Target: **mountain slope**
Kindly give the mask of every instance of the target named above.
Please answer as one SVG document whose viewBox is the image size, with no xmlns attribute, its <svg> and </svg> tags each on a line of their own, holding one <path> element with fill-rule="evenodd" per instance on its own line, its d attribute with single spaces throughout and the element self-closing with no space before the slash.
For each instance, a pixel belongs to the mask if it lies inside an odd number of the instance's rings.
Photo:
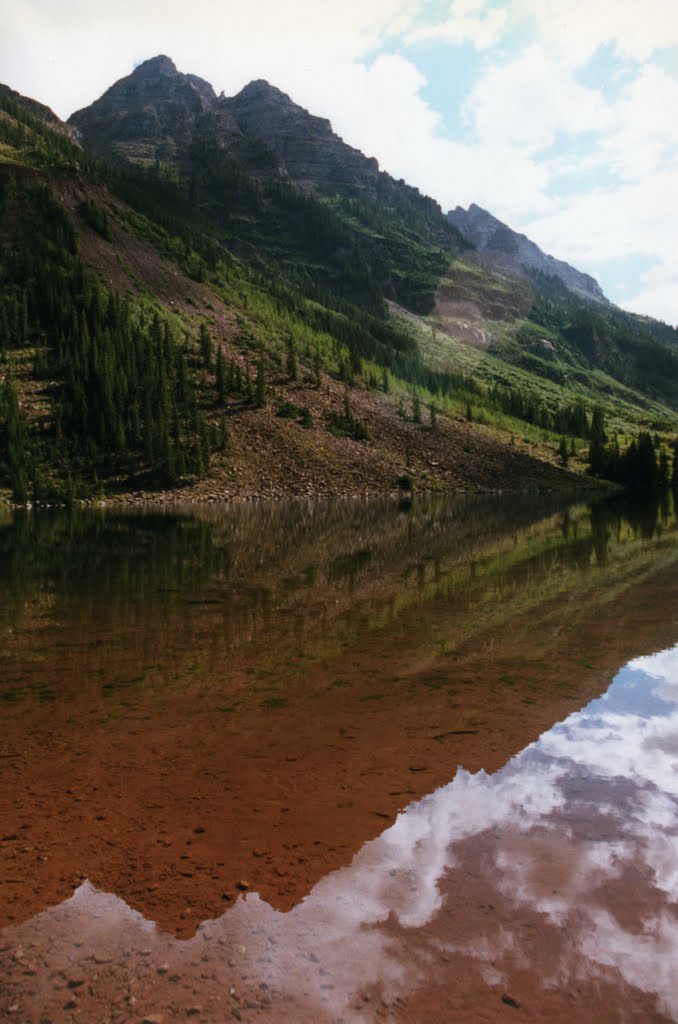
<svg viewBox="0 0 678 1024">
<path fill-rule="evenodd" d="M 0 92 L 0 233 L 6 258 L 0 273 L 0 347 L 6 367 L 0 399 L 0 480 L 16 497 L 106 493 L 166 493 L 179 487 L 196 496 L 381 492 L 404 488 L 519 488 L 570 485 L 574 479 L 557 465 L 583 471 L 597 402 L 622 434 L 646 427 L 669 433 L 677 424 L 678 356 L 640 331 L 632 336 L 599 304 L 601 323 L 585 320 L 591 309 L 553 277 L 518 278 L 503 268 L 488 269 L 477 252 L 462 255 L 461 237 L 433 201 L 377 170 L 372 161 L 344 145 L 325 120 L 313 117 L 267 83 L 254 83 L 233 100 L 217 97 L 210 86 L 161 57 L 145 63 L 64 127 L 29 101 Z M 72 141 L 76 122 L 82 140 L 106 155 L 106 163 Z M 658 353 L 663 361 L 659 377 L 649 365 Z"/>
<path fill-rule="evenodd" d="M 0 489 L 20 500 L 66 500 L 100 493 L 166 496 L 173 488 L 197 497 L 388 492 L 403 487 L 444 488 L 549 487 L 567 484 L 568 476 L 500 435 L 445 416 L 441 401 L 438 421 L 402 413 L 403 399 L 415 386 L 402 384 L 382 360 L 392 360 L 406 373 L 420 372 L 412 338 L 346 304 L 341 312 L 304 299 L 283 282 L 265 278 L 223 251 L 210 266 L 214 238 L 201 233 L 199 220 L 191 222 L 190 235 L 178 213 L 175 234 L 110 191 L 122 181 L 114 174 L 107 187 L 104 167 L 90 163 L 72 142 L 11 100 L 0 118 L 0 231 L 6 258 L 0 276 Z M 371 348 L 382 361 L 377 379 L 375 365 L 364 362 L 357 347 Z M 418 403 L 427 393 L 416 387 Z M 52 153 L 60 155 L 56 173 Z"/>
<path fill-rule="evenodd" d="M 458 206 L 447 214 L 449 221 L 463 233 L 481 253 L 485 254 L 496 266 L 514 271 L 529 270 L 559 279 L 570 292 L 587 300 L 603 303 L 607 301 L 597 281 L 589 275 L 577 270 L 565 262 L 546 254 L 526 236 L 515 231 L 476 204 L 471 204 L 467 211 Z"/>
</svg>

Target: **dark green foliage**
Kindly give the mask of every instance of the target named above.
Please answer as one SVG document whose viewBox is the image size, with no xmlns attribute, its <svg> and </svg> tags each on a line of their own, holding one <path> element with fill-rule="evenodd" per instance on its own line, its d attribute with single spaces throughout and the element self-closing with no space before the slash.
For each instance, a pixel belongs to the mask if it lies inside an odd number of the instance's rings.
<svg viewBox="0 0 678 1024">
<path fill-rule="evenodd" d="M 287 339 L 286 347 L 287 351 L 286 364 L 286 371 L 290 381 L 294 382 L 298 381 L 298 369 L 296 355 L 296 350 L 294 341 L 291 337 Z"/>
<path fill-rule="evenodd" d="M 492 406 L 511 416 L 546 430 L 574 437 L 589 438 L 591 432 L 586 404 L 581 400 L 551 409 L 533 395 L 524 394 L 520 389 L 495 386 L 489 390 L 487 397 Z"/>
<path fill-rule="evenodd" d="M 678 342 L 678 332 L 664 325 L 628 314 L 615 308 L 585 303 L 565 289 L 561 282 L 539 275 L 537 282 L 538 290 L 529 319 L 559 336 L 558 352 L 563 365 L 542 360 L 539 366 L 524 358 L 521 364 L 555 380 L 562 371 L 562 365 L 578 366 L 601 369 L 622 383 L 676 407 L 678 403 L 678 353 L 674 350 Z"/>
<path fill-rule="evenodd" d="M 425 401 L 453 396 L 471 421 L 493 408 L 561 437 L 591 441 L 591 470 L 602 475 L 608 470 L 607 440 L 583 400 L 558 404 L 552 389 L 526 394 L 513 386 L 487 388 L 465 375 L 431 370 L 422 359 L 413 329 L 386 316 L 385 300 L 391 299 L 419 312 L 431 311 L 435 289 L 461 242 L 432 200 L 380 177 L 376 201 L 353 195 L 307 195 L 278 179 L 276 158 L 263 146 L 249 150 L 244 165 L 225 153 L 216 140 L 203 135 L 191 156 L 190 168 L 108 169 L 43 123 L 35 113 L 0 90 L 0 107 L 11 116 L 0 121 L 0 141 L 15 147 L 49 177 L 70 176 L 88 191 L 75 216 L 105 238 L 112 236 L 107 211 L 115 208 L 115 220 L 242 310 L 242 346 L 252 360 L 260 337 L 266 337 L 269 364 L 297 383 L 300 359 L 318 387 L 323 372 L 389 390 L 391 376 L 407 383 L 412 399 L 411 419 L 421 423 L 420 390 Z M 73 224 L 47 188 L 22 185 L 19 174 L 0 175 L 0 214 L 5 235 L 0 280 L 0 354 L 31 345 L 36 378 L 57 381 L 58 420 L 51 436 L 23 427 L 27 488 L 41 493 L 49 486 L 50 464 L 78 490 L 82 481 L 132 473 L 162 483 L 206 471 L 212 450 L 222 447 L 218 429 L 200 420 L 194 377 L 204 382 L 215 371 L 214 391 L 206 404 L 225 408 L 231 395 L 259 408 L 266 403 L 264 352 L 252 366 L 215 351 L 206 322 L 199 329 L 200 362 L 169 321 L 156 320 L 137 303 L 113 298 L 82 269 Z M 655 325 L 650 338 L 641 320 L 610 308 L 585 306 L 553 279 L 535 275 L 536 296 L 529 323 L 521 326 L 515 343 L 496 347 L 504 357 L 553 382 L 571 384 L 586 368 L 598 367 L 652 395 L 678 404 L 678 355 L 661 342 L 674 344 L 678 335 L 665 325 Z M 330 414 L 328 428 L 357 439 L 367 434 L 346 403 L 343 413 Z M 105 188 L 130 203 L 132 210 L 112 205 Z M 3 481 L 10 480 L 8 460 L 3 456 Z M 436 411 L 430 404 L 431 427 L 436 428 Z"/>
<path fill-rule="evenodd" d="M 666 486 L 668 481 L 668 458 L 661 470 L 653 440 L 649 433 L 642 431 L 629 444 L 625 450 L 621 451 L 616 436 L 607 447 L 600 439 L 600 433 L 593 439 L 589 459 L 590 472 L 620 484 L 630 491 L 652 493 L 661 486 Z"/>
<path fill-rule="evenodd" d="M 257 408 L 263 408 L 266 403 L 266 394 L 265 371 L 263 354 L 260 355 L 257 365 L 257 371 L 255 387 L 255 400 Z"/>
<path fill-rule="evenodd" d="M 88 199 L 82 202 L 78 208 L 85 221 L 90 227 L 108 241 L 112 241 L 113 236 L 109 224 L 107 211 L 102 207 L 98 206 L 92 201 Z"/>
<path fill-rule="evenodd" d="M 227 391 L 227 383 L 225 359 L 222 346 L 220 344 L 217 349 L 215 376 L 215 384 L 217 403 L 221 406 L 226 405 Z"/>
<path fill-rule="evenodd" d="M 28 498 L 29 464 L 31 454 L 28 447 L 26 426 L 21 416 L 15 388 L 10 373 L 6 372 L 0 390 L 0 476 L 9 484 L 15 501 L 22 502 Z"/>
<path fill-rule="evenodd" d="M 670 474 L 670 463 L 668 454 L 665 448 L 662 447 L 659 452 L 657 479 L 657 486 L 661 489 L 665 489 L 669 486 L 671 477 Z"/>
<path fill-rule="evenodd" d="M 561 436 L 558 452 L 559 458 L 562 466 L 567 467 L 569 460 L 569 453 L 566 436 Z"/>
<path fill-rule="evenodd" d="M 205 427 L 196 416 L 196 397 L 182 347 L 160 316 L 142 316 L 132 303 L 106 291 L 79 261 L 73 228 L 66 214 L 45 187 L 27 182 L 16 185 L 14 208 L 3 224 L 8 254 L 0 275 L 0 298 L 10 347 L 39 342 L 40 375 L 56 380 L 57 419 L 52 433 L 33 436 L 26 426 L 19 431 L 13 412 L 5 420 L 7 452 L 2 471 L 18 497 L 24 495 L 29 474 L 36 495 L 48 497 L 42 465 L 66 480 L 74 477 L 128 473 L 142 469 L 159 483 L 175 483 L 182 475 L 205 472 L 210 461 Z M 30 450 L 33 468 L 27 471 Z"/>
<path fill-rule="evenodd" d="M 605 447 L 607 436 L 605 429 L 604 411 L 600 405 L 596 405 L 593 410 L 590 434 L 590 442 L 588 459 L 589 465 L 589 472 L 594 475 L 606 476 L 610 473 L 609 462 L 617 464 L 619 455 L 617 446 L 608 457 L 608 452 Z M 618 444 L 615 439 L 614 445 Z"/>
<path fill-rule="evenodd" d="M 366 426 L 358 419 L 353 414 L 348 396 L 345 396 L 343 410 L 343 412 L 332 412 L 327 415 L 328 430 L 335 435 L 348 437 L 359 441 L 368 439 L 369 435 Z"/>
<path fill-rule="evenodd" d="M 200 323 L 199 334 L 199 344 L 200 352 L 204 367 L 208 370 L 211 370 L 214 350 L 213 343 L 210 334 L 204 321 Z"/>
<path fill-rule="evenodd" d="M 309 428 L 312 426 L 312 417 L 309 409 L 305 406 L 300 406 L 292 402 L 285 400 L 278 408 L 276 412 L 276 416 L 287 419 L 293 419 L 297 421 L 304 427 Z"/>
</svg>

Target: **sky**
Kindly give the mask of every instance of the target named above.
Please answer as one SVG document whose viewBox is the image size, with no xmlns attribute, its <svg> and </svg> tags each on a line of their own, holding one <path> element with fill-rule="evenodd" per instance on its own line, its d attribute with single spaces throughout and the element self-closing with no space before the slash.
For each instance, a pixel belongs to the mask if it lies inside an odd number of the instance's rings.
<svg viewBox="0 0 678 1024">
<path fill-rule="evenodd" d="M 85 0 L 3 0 L 3 31 L 0 40 L 0 81 L 46 104 L 63 118 L 86 106 L 143 60 L 165 52 L 181 70 L 206 78 L 218 92 L 233 95 L 254 78 L 267 79 L 313 113 L 327 117 L 343 140 L 378 159 L 381 168 L 432 195 L 445 210 L 475 202 L 532 239 L 545 251 L 595 276 L 610 299 L 624 308 L 678 325 L 678 0 L 343 0 L 338 4 L 318 0 L 117 0 L 116 4 Z"/>
</svg>

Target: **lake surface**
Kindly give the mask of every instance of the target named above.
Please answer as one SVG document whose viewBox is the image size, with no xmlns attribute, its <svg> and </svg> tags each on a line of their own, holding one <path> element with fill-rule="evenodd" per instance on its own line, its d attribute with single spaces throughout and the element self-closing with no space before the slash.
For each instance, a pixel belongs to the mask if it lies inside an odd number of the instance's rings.
<svg viewBox="0 0 678 1024">
<path fill-rule="evenodd" d="M 0 1021 L 309 1021 L 678 1021 L 678 533 L 671 503 L 570 504 L 534 496 L 247 506 L 4 513 L 0 535 Z"/>
</svg>

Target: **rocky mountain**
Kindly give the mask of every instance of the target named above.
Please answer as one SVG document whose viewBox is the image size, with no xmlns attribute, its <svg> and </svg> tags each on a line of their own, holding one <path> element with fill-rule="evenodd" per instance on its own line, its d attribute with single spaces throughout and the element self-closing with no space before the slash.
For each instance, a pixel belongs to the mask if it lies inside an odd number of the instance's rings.
<svg viewBox="0 0 678 1024">
<path fill-rule="evenodd" d="M 560 280 L 570 292 L 588 300 L 603 303 L 608 302 L 597 281 L 591 276 L 579 271 L 567 263 L 544 253 L 538 246 L 525 235 L 518 233 L 475 203 L 466 210 L 459 206 L 446 214 L 449 220 L 493 265 L 513 271 L 535 271 Z"/>
<path fill-rule="evenodd" d="M 412 187 L 380 171 L 377 160 L 346 144 L 333 130 L 329 120 L 312 115 L 283 92 L 262 79 L 251 82 L 234 97 L 217 96 L 211 85 L 194 75 L 181 73 L 170 58 L 161 54 L 139 65 L 131 74 L 115 83 L 95 103 L 74 113 L 67 122 L 76 129 L 83 146 L 110 162 L 124 162 L 145 166 L 157 163 L 186 169 L 192 166 L 196 143 L 208 140 L 258 177 L 278 177 L 304 191 L 337 194 L 416 209 L 437 221 L 441 237 L 446 236 L 439 204 Z"/>
<path fill-rule="evenodd" d="M 68 119 L 85 147 L 108 161 L 137 163 L 143 166 L 159 162 L 172 165 L 183 164 L 188 160 L 191 147 L 197 134 L 213 119 L 209 117 L 217 104 L 217 97 L 210 85 L 197 76 L 179 74 L 171 58 L 161 55 L 139 65 L 132 74 L 118 81 L 90 106 L 76 112 Z M 231 118 L 225 117 L 225 133 L 238 134 L 238 128 Z"/>
<path fill-rule="evenodd" d="M 359 151 L 347 145 L 333 131 L 329 120 L 314 116 L 291 100 L 287 95 L 264 80 L 258 80 L 250 83 L 232 99 L 227 101 L 229 108 L 242 131 L 266 144 L 279 157 L 281 172 L 300 188 L 343 193 L 352 191 L 375 196 L 380 171 L 376 159 L 366 157 Z"/>
<path fill-rule="evenodd" d="M 0 499 L 66 500 L 100 493 L 188 493 L 199 497 L 372 492 L 419 489 L 551 487 L 573 482 L 563 469 L 582 473 L 600 406 L 619 439 L 650 430 L 668 452 L 678 420 L 678 359 L 669 327 L 624 318 L 583 275 L 570 279 L 571 291 L 553 277 L 553 264 L 529 242 L 475 207 L 467 212 L 486 225 L 469 257 L 463 236 L 433 200 L 379 170 L 375 162 L 341 141 L 327 120 L 313 116 L 265 81 L 253 82 L 230 100 L 161 56 L 145 63 L 64 125 L 46 107 L 0 86 Z M 516 254 L 533 261 L 521 278 L 502 269 L 520 266 Z"/>
<path fill-rule="evenodd" d="M 21 106 L 27 110 L 32 114 L 55 128 L 63 128 L 63 124 L 54 112 L 47 106 L 31 98 L 26 97 L 4 84 L 0 84 L 0 98 L 11 103 L 15 103 Z"/>
</svg>

